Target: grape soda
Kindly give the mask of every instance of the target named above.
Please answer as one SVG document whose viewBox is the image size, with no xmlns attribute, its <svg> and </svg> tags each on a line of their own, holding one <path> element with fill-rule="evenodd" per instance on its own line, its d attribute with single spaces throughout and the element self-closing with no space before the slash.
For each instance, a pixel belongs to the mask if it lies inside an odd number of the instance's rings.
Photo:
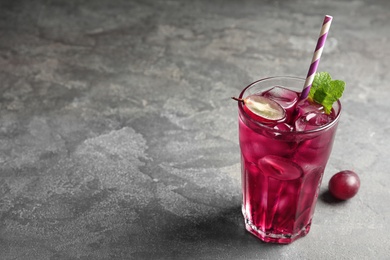
<svg viewBox="0 0 390 260">
<path fill-rule="evenodd" d="M 305 235 L 309 232 L 322 178 L 332 147 L 341 108 L 340 102 L 335 103 L 330 114 L 326 114 L 322 106 L 308 100 L 299 101 L 299 94 L 298 90 L 302 85 L 303 81 L 297 78 L 280 77 L 261 80 L 251 84 L 241 93 L 240 98 L 244 99 L 249 96 L 258 95 L 276 101 L 283 109 L 285 115 L 282 120 L 264 121 L 246 112 L 244 101 L 239 103 L 239 139 L 241 152 L 243 203 L 242 209 L 247 230 L 266 242 L 283 243 L 289 243 Z"/>
</svg>

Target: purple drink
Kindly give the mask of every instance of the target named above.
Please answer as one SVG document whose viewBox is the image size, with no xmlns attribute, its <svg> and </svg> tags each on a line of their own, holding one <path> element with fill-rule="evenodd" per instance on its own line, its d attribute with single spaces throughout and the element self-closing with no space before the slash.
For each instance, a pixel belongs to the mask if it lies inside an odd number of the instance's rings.
<svg viewBox="0 0 390 260">
<path fill-rule="evenodd" d="M 325 114 L 322 106 L 305 101 L 298 101 L 299 90 L 303 87 L 304 79 L 290 77 L 275 77 L 256 81 L 242 91 L 239 99 L 244 99 L 252 95 L 260 95 L 276 101 L 286 111 L 283 120 L 273 121 L 261 121 L 249 113 L 243 102 L 239 102 L 239 138 L 241 151 L 242 173 L 243 205 L 242 209 L 245 220 L 247 230 L 265 242 L 284 243 L 290 243 L 309 232 L 312 218 L 324 170 L 331 151 L 341 109 L 340 101 L 335 103 L 330 115 Z"/>
</svg>

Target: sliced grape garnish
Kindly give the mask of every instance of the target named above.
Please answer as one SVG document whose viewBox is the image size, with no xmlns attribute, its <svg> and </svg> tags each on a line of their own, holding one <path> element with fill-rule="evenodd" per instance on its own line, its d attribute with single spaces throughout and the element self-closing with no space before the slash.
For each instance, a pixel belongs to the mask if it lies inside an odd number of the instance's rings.
<svg viewBox="0 0 390 260">
<path fill-rule="evenodd" d="M 274 101 L 266 97 L 258 95 L 251 95 L 243 99 L 232 97 L 235 100 L 240 101 L 244 103 L 243 109 L 248 115 L 254 119 L 263 123 L 270 122 L 276 122 L 280 121 L 284 119 L 286 115 L 285 111 L 281 105 Z"/>
<path fill-rule="evenodd" d="M 292 180 L 300 178 L 303 174 L 303 169 L 299 165 L 288 159 L 274 155 L 268 155 L 258 160 L 258 165 L 260 169 L 262 169 L 264 175 L 268 175 L 270 177 L 280 180 Z"/>
</svg>

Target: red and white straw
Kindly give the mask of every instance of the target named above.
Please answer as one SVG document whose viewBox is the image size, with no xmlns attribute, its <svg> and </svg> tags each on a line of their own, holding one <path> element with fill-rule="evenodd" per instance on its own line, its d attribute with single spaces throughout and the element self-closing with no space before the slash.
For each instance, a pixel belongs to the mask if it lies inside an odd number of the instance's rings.
<svg viewBox="0 0 390 260">
<path fill-rule="evenodd" d="M 311 63 L 306 79 L 303 90 L 302 91 L 300 96 L 300 100 L 306 99 L 308 96 L 318 66 L 323 50 L 327 37 L 328 33 L 333 17 L 331 16 L 326 15 L 324 19 L 320 33 L 315 50 L 314 54 L 313 55 Z"/>
</svg>

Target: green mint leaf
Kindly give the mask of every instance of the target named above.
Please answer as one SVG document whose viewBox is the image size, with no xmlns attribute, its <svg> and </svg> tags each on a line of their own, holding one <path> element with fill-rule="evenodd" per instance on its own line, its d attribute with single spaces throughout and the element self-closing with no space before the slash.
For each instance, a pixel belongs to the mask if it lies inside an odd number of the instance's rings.
<svg viewBox="0 0 390 260">
<path fill-rule="evenodd" d="M 346 83 L 344 81 L 338 80 L 334 80 L 330 82 L 329 83 L 330 89 L 329 93 L 336 99 L 336 101 L 341 97 L 345 88 Z"/>
<path fill-rule="evenodd" d="M 313 82 L 313 84 L 321 86 L 319 85 L 321 85 L 325 86 L 329 84 L 332 80 L 332 79 L 329 73 L 325 72 L 318 72 L 320 73 L 316 73 L 315 78 Z"/>
<path fill-rule="evenodd" d="M 341 80 L 332 80 L 330 74 L 326 72 L 320 72 L 315 75 L 309 94 L 309 98 L 319 104 L 323 105 L 324 109 L 327 114 L 330 114 L 332 107 L 333 103 L 337 101 L 342 96 L 345 86 L 345 82 Z"/>
</svg>

